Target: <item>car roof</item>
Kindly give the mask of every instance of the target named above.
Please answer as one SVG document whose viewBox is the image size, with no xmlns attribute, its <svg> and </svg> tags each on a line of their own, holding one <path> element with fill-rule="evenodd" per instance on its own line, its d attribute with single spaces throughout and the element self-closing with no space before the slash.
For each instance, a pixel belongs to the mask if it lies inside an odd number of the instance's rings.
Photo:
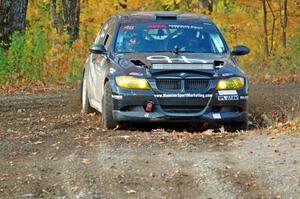
<svg viewBox="0 0 300 199">
<path fill-rule="evenodd" d="M 131 12 L 114 15 L 118 17 L 121 22 L 140 21 L 146 21 L 165 20 L 178 20 L 176 21 L 184 20 L 203 21 L 207 21 L 211 22 L 211 20 L 205 15 L 201 14 L 197 14 L 186 12 L 179 12 L 161 11 L 154 11 L 150 12 Z"/>
</svg>

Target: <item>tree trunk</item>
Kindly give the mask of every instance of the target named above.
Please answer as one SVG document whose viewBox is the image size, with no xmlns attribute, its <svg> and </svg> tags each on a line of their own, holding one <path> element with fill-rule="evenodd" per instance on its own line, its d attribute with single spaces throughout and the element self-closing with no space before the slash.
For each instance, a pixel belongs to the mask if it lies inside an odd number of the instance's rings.
<svg viewBox="0 0 300 199">
<path fill-rule="evenodd" d="M 266 4 L 266 0 L 262 0 L 263 12 L 263 16 L 264 32 L 264 51 L 266 56 L 269 56 L 268 38 L 267 20 L 267 15 Z"/>
<path fill-rule="evenodd" d="M 272 53 L 273 49 L 274 38 L 275 28 L 276 21 L 277 19 L 271 5 L 268 0 L 266 0 L 266 2 L 271 12 L 273 18 L 272 27 L 271 33 L 270 44 L 270 53 Z"/>
<path fill-rule="evenodd" d="M 21 32 L 25 30 L 26 26 L 26 14 L 28 2 L 28 0 L 0 0 L 0 40 L 4 41 L 5 43 L 9 43 L 9 39 L 12 34 L 16 31 L 20 31 Z"/>
<path fill-rule="evenodd" d="M 286 34 L 287 22 L 288 18 L 287 13 L 287 0 L 284 0 L 283 7 L 283 8 L 282 7 L 281 0 L 280 1 L 280 17 L 282 32 L 282 44 L 285 49 L 287 46 L 287 39 Z M 283 9 L 283 19 L 282 16 L 282 9 Z"/>
<path fill-rule="evenodd" d="M 56 0 L 52 0 L 51 3 L 51 20 L 52 26 L 57 28 L 59 27 L 58 22 L 59 22 L 57 14 L 57 9 Z"/>
<path fill-rule="evenodd" d="M 80 0 L 61 0 L 61 9 L 63 24 L 66 26 L 67 32 L 69 35 L 71 40 L 73 41 L 79 38 L 79 26 L 80 8 Z"/>
<path fill-rule="evenodd" d="M 199 4 L 200 8 L 207 8 L 210 14 L 211 13 L 213 12 L 213 0 L 199 0 Z"/>
<path fill-rule="evenodd" d="M 60 0 L 59 5 L 59 7 L 56 0 L 52 0 L 51 5 L 51 17 L 52 25 L 57 28 L 61 35 L 62 34 L 66 32 L 70 37 L 71 42 L 79 38 L 79 34 L 80 6 L 80 0 Z"/>
</svg>

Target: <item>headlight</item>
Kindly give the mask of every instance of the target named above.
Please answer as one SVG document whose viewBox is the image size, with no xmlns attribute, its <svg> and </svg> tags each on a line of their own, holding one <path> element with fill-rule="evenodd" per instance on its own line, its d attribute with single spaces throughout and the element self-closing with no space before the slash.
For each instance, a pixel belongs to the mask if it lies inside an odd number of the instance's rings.
<svg viewBox="0 0 300 199">
<path fill-rule="evenodd" d="M 116 82 L 119 87 L 133 89 L 139 89 L 146 90 L 150 89 L 150 86 L 147 80 L 146 79 L 131 77 L 133 76 L 117 76 L 116 78 Z"/>
<path fill-rule="evenodd" d="M 218 81 L 216 88 L 217 90 L 221 90 L 236 89 L 240 89 L 244 87 L 244 78 L 240 77 L 231 77 L 233 78 L 222 79 Z"/>
</svg>

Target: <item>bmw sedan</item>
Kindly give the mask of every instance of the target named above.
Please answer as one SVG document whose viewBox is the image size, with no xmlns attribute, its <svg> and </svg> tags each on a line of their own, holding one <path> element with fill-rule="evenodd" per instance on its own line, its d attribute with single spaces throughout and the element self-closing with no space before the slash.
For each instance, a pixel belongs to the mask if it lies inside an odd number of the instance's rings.
<svg viewBox="0 0 300 199">
<path fill-rule="evenodd" d="M 189 13 L 163 12 L 134 12 L 111 16 L 103 26 L 90 49 L 90 53 L 84 66 L 81 90 L 82 112 L 88 113 L 96 110 L 101 113 L 102 122 L 105 128 L 111 129 L 116 127 L 118 123 L 123 122 L 182 121 L 225 125 L 235 130 L 248 129 L 248 80 L 246 75 L 240 68 L 235 57 L 249 53 L 247 46 L 239 45 L 230 50 L 219 29 L 207 16 Z"/>
</svg>

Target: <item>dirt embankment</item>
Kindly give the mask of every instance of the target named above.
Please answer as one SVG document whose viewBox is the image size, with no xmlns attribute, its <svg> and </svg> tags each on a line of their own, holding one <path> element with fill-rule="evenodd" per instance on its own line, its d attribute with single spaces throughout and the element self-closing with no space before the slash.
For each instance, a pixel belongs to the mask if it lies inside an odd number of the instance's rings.
<svg viewBox="0 0 300 199">
<path fill-rule="evenodd" d="M 197 126 L 187 127 L 181 124 L 173 126 L 168 125 L 158 126 L 153 125 L 131 130 L 106 131 L 102 129 L 97 115 L 81 115 L 78 91 L 68 91 L 63 93 L 43 94 L 24 96 L 25 95 L 4 96 L 0 97 L 0 198 L 277 198 L 297 198 L 300 194 L 300 158 L 299 153 L 300 145 L 299 128 L 281 129 L 255 129 L 251 131 L 242 133 L 229 133 L 225 132 L 213 133 L 209 130 L 202 132 L 197 132 Z M 286 86 L 255 86 L 251 88 L 251 97 L 250 110 L 255 123 L 262 113 L 285 115 L 282 117 L 291 117 L 299 111 L 300 85 L 288 85 Z"/>
</svg>

